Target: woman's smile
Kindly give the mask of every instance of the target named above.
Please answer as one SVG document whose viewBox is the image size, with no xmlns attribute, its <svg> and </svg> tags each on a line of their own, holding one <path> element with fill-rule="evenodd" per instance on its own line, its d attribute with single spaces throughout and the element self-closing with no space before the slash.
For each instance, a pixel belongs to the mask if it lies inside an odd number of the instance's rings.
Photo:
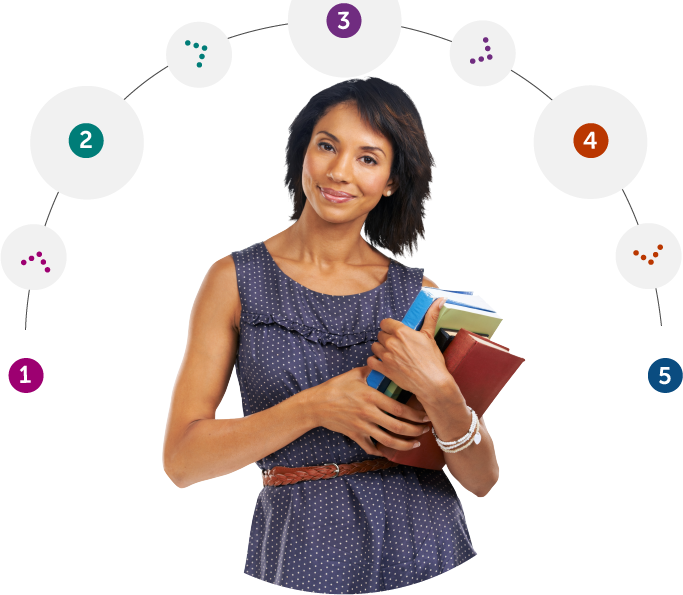
<svg viewBox="0 0 683 595">
<path fill-rule="evenodd" d="M 344 192 L 338 191 L 328 188 L 324 188 L 318 187 L 323 197 L 330 202 L 338 204 L 347 202 L 356 197 Z"/>
</svg>

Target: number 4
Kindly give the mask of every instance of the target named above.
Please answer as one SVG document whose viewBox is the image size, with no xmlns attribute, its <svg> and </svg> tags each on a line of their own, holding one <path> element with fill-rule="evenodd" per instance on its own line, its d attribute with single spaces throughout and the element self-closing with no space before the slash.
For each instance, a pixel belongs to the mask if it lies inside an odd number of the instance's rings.
<svg viewBox="0 0 683 595">
<path fill-rule="evenodd" d="M 586 145 L 591 145 L 591 148 L 594 149 L 597 143 L 595 140 L 595 135 L 594 131 L 591 131 L 586 139 L 583 144 Z"/>
</svg>

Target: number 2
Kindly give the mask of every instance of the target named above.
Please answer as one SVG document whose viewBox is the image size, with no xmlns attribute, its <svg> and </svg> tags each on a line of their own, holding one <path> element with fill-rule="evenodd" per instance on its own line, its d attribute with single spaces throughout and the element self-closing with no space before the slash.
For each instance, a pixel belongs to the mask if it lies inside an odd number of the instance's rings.
<svg viewBox="0 0 683 595">
<path fill-rule="evenodd" d="M 671 368 L 669 367 L 660 367 L 660 376 L 666 376 L 667 380 L 665 381 L 659 380 L 660 384 L 668 384 L 671 380 L 671 376 L 663 370 L 668 370 Z"/>
<path fill-rule="evenodd" d="M 341 20 L 341 21 L 345 23 L 345 26 L 339 25 L 338 26 L 339 29 L 346 29 L 349 27 L 350 23 L 347 19 L 349 12 L 340 12 L 337 14 L 342 15 Z"/>
<path fill-rule="evenodd" d="M 597 143 L 595 140 L 595 135 L 594 131 L 591 131 L 586 139 L 583 144 L 586 145 L 591 145 L 591 148 L 594 149 Z"/>
<path fill-rule="evenodd" d="M 80 148 L 93 148 L 91 147 L 93 146 L 89 145 L 84 144 L 90 140 L 92 136 L 90 132 L 86 130 L 85 130 L 81 132 L 81 135 L 89 135 L 82 142 L 80 146 Z"/>
</svg>

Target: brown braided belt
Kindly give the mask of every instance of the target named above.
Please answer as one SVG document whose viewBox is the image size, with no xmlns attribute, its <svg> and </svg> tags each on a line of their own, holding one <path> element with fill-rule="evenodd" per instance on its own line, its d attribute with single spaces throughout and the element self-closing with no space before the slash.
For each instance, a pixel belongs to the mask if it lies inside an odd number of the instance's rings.
<svg viewBox="0 0 683 595">
<path fill-rule="evenodd" d="M 339 465 L 335 463 L 319 466 L 292 468 L 277 466 L 263 472 L 263 486 L 274 486 L 294 484 L 301 481 L 322 479 L 326 479 L 363 472 L 379 470 L 399 465 L 385 458 L 379 458 L 365 461 Z"/>
</svg>

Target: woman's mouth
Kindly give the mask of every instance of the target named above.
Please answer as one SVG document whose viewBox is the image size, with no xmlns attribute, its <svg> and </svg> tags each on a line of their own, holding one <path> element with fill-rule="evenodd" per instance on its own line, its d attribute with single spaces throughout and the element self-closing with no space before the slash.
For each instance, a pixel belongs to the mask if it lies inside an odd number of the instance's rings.
<svg viewBox="0 0 683 595">
<path fill-rule="evenodd" d="M 330 189 L 318 187 L 323 197 L 330 202 L 338 204 L 347 202 L 351 200 L 355 197 L 346 193 L 341 192 Z"/>
</svg>

